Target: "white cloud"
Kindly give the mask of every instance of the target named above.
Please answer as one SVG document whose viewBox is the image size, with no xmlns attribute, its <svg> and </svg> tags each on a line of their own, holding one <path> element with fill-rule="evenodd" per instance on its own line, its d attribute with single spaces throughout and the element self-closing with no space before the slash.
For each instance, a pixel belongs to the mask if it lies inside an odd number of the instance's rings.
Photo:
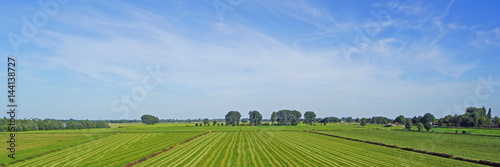
<svg viewBox="0 0 500 167">
<path fill-rule="evenodd" d="M 135 86 L 147 73 L 143 67 L 159 65 L 170 75 L 163 84 L 176 87 L 156 89 L 154 97 L 162 98 L 151 108 L 161 108 L 166 105 L 162 103 L 163 97 L 174 111 L 227 110 L 233 106 L 243 106 L 240 110 L 252 110 L 251 106 L 259 106 L 263 111 L 283 107 L 321 110 L 324 114 L 335 115 L 327 111 L 337 107 L 345 109 L 352 108 L 355 112 L 362 113 L 370 109 L 368 104 L 376 103 L 375 108 L 382 112 L 387 106 L 400 102 L 406 104 L 417 101 L 424 101 L 429 97 L 441 97 L 446 94 L 455 98 L 464 96 L 456 91 L 464 87 L 451 81 L 432 81 L 433 77 L 412 75 L 419 72 L 429 73 L 436 77 L 451 77 L 459 78 L 466 72 L 476 67 L 474 63 L 463 63 L 455 60 L 454 56 L 458 54 L 436 43 L 441 37 L 433 37 L 434 33 L 425 34 L 408 40 L 408 36 L 400 35 L 391 36 L 386 34 L 374 37 L 353 52 L 352 61 L 346 60 L 341 48 L 337 46 L 318 48 L 297 45 L 292 41 L 286 41 L 265 32 L 262 28 L 234 22 L 212 22 L 208 21 L 187 26 L 170 24 L 176 19 L 125 6 L 129 14 L 119 19 L 107 16 L 97 11 L 88 16 L 67 16 L 66 25 L 79 33 L 47 30 L 42 38 L 35 42 L 51 51 L 50 55 L 39 58 L 50 65 L 78 74 L 83 83 L 101 84 L 111 87 L 116 85 Z M 300 3 L 272 4 L 268 8 L 275 9 L 288 17 L 302 21 L 318 28 L 318 34 L 329 33 L 332 27 L 340 28 L 332 34 L 342 31 L 356 34 L 354 27 L 363 27 L 358 21 L 338 23 L 327 10 L 308 5 L 304 0 Z M 408 23 L 412 26 L 428 26 L 425 31 L 431 31 L 447 26 L 451 28 L 455 25 L 438 21 L 423 24 L 429 18 L 422 18 L 416 22 L 402 19 L 394 19 L 383 23 L 384 27 L 408 28 L 396 26 Z M 426 10 L 418 4 L 414 9 L 403 6 L 412 15 Z M 492 31 L 498 39 L 500 29 Z M 178 88 L 177 92 L 168 90 Z M 439 33 L 447 30 L 441 29 Z"/>
</svg>

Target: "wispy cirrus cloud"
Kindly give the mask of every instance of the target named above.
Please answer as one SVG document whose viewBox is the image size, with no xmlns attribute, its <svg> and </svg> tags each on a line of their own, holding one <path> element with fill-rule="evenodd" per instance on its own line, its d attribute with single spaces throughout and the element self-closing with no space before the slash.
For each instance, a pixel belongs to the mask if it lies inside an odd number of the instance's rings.
<svg viewBox="0 0 500 167">
<path fill-rule="evenodd" d="M 212 118 L 216 115 L 223 115 L 229 110 L 243 111 L 257 109 L 267 116 L 273 110 L 286 108 L 316 111 L 319 116 L 370 116 L 374 114 L 392 117 L 394 112 L 386 109 L 391 105 L 396 110 L 406 110 L 404 115 L 440 108 L 462 98 L 471 92 L 467 86 L 475 83 L 477 78 L 469 73 L 480 70 L 484 62 L 469 57 L 475 52 L 466 52 L 470 44 L 458 45 L 447 42 L 470 39 L 456 34 L 467 33 L 483 38 L 480 42 L 491 41 L 500 36 L 496 29 L 485 31 L 483 35 L 474 32 L 474 26 L 455 20 L 447 20 L 448 16 L 454 14 L 451 9 L 459 2 L 448 2 L 435 5 L 423 2 L 402 2 L 399 6 L 400 12 L 379 22 L 371 13 L 386 10 L 388 5 L 397 5 L 392 2 L 370 3 L 344 8 L 323 2 L 299 1 L 273 2 L 263 1 L 246 1 L 229 13 L 224 21 L 220 21 L 211 7 L 211 3 L 170 2 L 139 5 L 120 1 L 107 1 L 73 6 L 63 15 L 54 20 L 55 24 L 41 31 L 40 37 L 33 40 L 34 46 L 32 58 L 26 61 L 35 73 L 28 74 L 31 81 L 42 81 L 50 83 L 53 77 L 43 73 L 62 74 L 72 86 L 64 86 L 62 95 L 79 94 L 90 97 L 88 87 L 98 87 L 103 96 L 96 99 L 103 103 L 96 106 L 96 110 L 111 118 L 108 103 L 141 82 L 146 72 L 144 67 L 159 65 L 165 75 L 165 82 L 152 92 L 151 96 L 137 112 L 145 110 L 154 111 L 161 117 L 166 117 L 175 111 L 178 118 L 189 118 L 193 115 Z M 368 38 L 359 46 L 353 47 L 351 60 L 346 60 L 341 42 L 352 43 L 357 34 L 364 33 L 367 24 L 380 24 L 380 29 L 374 34 L 365 34 Z M 433 104 L 440 100 L 444 104 Z"/>
</svg>

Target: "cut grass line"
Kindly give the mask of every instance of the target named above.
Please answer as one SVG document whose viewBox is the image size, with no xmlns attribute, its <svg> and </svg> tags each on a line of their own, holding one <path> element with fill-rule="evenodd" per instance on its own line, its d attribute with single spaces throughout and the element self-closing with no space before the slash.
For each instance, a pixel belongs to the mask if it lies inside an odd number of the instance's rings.
<svg viewBox="0 0 500 167">
<path fill-rule="evenodd" d="M 140 159 L 131 163 L 124 165 L 124 167 L 130 167 L 134 165 L 138 164 L 148 159 L 156 156 L 160 154 L 170 150 L 177 146 L 188 142 L 194 139 L 207 134 L 211 132 L 210 131 L 208 132 L 207 132 L 203 134 L 196 136 L 185 141 L 173 146 L 167 148 L 161 151 L 150 155 L 146 157 Z"/>
<path fill-rule="evenodd" d="M 220 157 L 223 152 L 222 150 L 226 147 L 213 147 L 212 150 L 213 154 L 211 154 L 203 159 L 200 163 L 200 166 L 213 166 L 216 164 L 211 165 L 208 163 L 215 162 L 219 162 L 220 160 L 220 159 L 216 157 Z M 230 137 L 224 137 L 228 135 L 227 134 L 228 133 L 224 133 L 225 135 L 220 137 L 224 140 L 219 143 L 229 143 Z M 209 161 L 211 160 L 217 160 L 215 161 Z"/>
<path fill-rule="evenodd" d="M 194 155 L 207 155 L 209 150 L 215 146 L 213 145 L 219 144 L 220 139 L 224 137 L 225 134 L 222 134 L 214 138 L 216 139 L 209 142 L 211 144 L 203 148 L 198 154 L 198 152 Z M 189 166 L 194 165 L 192 166 L 197 166 L 196 164 L 202 160 L 205 156 L 195 156 L 194 159 L 190 159 L 187 164 L 181 166 Z"/>
<path fill-rule="evenodd" d="M 367 141 L 340 136 L 318 132 L 312 131 L 308 131 L 306 132 L 314 133 L 322 135 L 334 137 L 348 140 L 361 142 L 388 147 L 398 149 L 415 152 L 418 153 L 435 156 L 443 158 L 449 158 L 463 161 L 470 162 L 483 165 L 500 166 L 500 163 L 482 160 L 473 160 L 460 157 L 456 157 L 447 155 L 446 154 L 430 152 L 422 150 L 418 150 L 409 148 L 402 148 L 397 146 L 384 144 L 383 143 L 379 143 L 368 141 Z"/>
</svg>

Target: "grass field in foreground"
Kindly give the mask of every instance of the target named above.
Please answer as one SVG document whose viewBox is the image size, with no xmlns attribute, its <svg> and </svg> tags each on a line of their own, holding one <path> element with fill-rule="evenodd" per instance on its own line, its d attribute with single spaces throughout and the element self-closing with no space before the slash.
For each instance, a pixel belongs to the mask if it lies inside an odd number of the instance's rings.
<svg viewBox="0 0 500 167">
<path fill-rule="evenodd" d="M 10 165 L 8 166 L 121 166 L 157 152 L 188 139 L 201 134 L 200 132 L 167 132 L 165 133 L 123 133 L 110 136 L 104 138 L 61 150 L 21 162 Z"/>
<path fill-rule="evenodd" d="M 401 150 L 326 136 L 304 132 L 296 131 L 244 131 L 242 132 L 213 132 L 184 144 L 139 164 L 138 166 L 479 166 L 476 164 Z"/>
<path fill-rule="evenodd" d="M 384 130 L 368 130 L 364 131 L 346 130 L 344 131 L 320 131 L 320 132 L 357 139 L 366 140 L 392 145 L 396 145 L 402 147 L 406 147 L 435 152 L 443 153 L 468 158 L 483 160 L 487 160 L 496 162 L 500 162 L 500 137 L 483 136 L 479 136 L 459 134 L 434 133 L 406 131 Z"/>
<path fill-rule="evenodd" d="M 25 158 L 35 156 L 39 154 L 63 148 L 85 142 L 90 141 L 101 138 L 112 134 L 110 133 L 60 133 L 56 134 L 46 133 L 16 133 L 16 160 L 25 159 Z M 0 164 L 7 163 L 15 161 L 15 160 L 6 156 L 10 153 L 9 150 L 5 149 L 9 144 L 5 142 L 0 143 L 4 144 L 0 150 Z M 9 133 L 0 133 L 1 141 L 9 141 Z"/>
</svg>

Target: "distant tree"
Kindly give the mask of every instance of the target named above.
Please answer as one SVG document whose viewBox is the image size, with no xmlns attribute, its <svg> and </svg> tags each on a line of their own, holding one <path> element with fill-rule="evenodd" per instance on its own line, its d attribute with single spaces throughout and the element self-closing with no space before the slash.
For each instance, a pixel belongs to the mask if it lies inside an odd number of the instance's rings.
<svg viewBox="0 0 500 167">
<path fill-rule="evenodd" d="M 411 130 L 411 129 L 413 125 L 412 121 L 407 121 L 405 125 L 405 129 L 407 130 Z"/>
<path fill-rule="evenodd" d="M 299 124 L 300 122 L 300 118 L 302 115 L 299 111 L 293 110 L 281 110 L 277 112 L 278 117 L 277 118 L 278 124 L 281 125 L 291 125 L 295 126 Z"/>
<path fill-rule="evenodd" d="M 278 116 L 276 112 L 272 112 L 271 119 L 271 125 L 275 125 L 274 124 L 275 121 L 276 123 Z"/>
<path fill-rule="evenodd" d="M 248 119 L 244 118 L 241 119 L 242 125 L 243 125 L 247 123 L 248 121 Z"/>
<path fill-rule="evenodd" d="M 412 124 L 414 125 L 419 124 L 417 123 L 421 120 L 416 116 L 415 116 L 411 119 Z M 406 120 L 409 121 L 410 121 L 410 120 Z"/>
<path fill-rule="evenodd" d="M 227 113 L 225 117 L 226 123 L 226 125 L 237 126 L 238 126 L 240 121 L 241 115 L 238 111 L 230 111 L 229 113 L 228 111 L 228 115 Z"/>
<path fill-rule="evenodd" d="M 500 125 L 500 117 L 499 119 L 496 115 L 493 119 L 493 123 L 498 124 L 496 125 Z"/>
<path fill-rule="evenodd" d="M 487 115 L 488 120 L 489 119 L 492 119 L 491 110 L 491 108 L 489 108 Z"/>
<path fill-rule="evenodd" d="M 251 125 L 257 126 L 261 124 L 262 116 L 258 111 L 254 110 L 255 111 L 250 111 L 249 114 L 249 120 Z"/>
<path fill-rule="evenodd" d="M 214 120 L 213 122 L 213 126 L 215 126 L 217 123 L 218 122 Z"/>
<path fill-rule="evenodd" d="M 390 120 L 388 118 L 384 117 L 376 116 L 378 117 L 372 117 L 370 121 L 366 121 L 371 123 L 374 124 L 386 124 L 390 122 Z"/>
<path fill-rule="evenodd" d="M 432 124 L 429 122 L 428 122 L 424 124 L 424 128 L 425 128 L 427 132 L 431 129 L 432 129 Z"/>
<path fill-rule="evenodd" d="M 417 127 L 418 131 L 420 131 L 424 129 L 425 128 L 423 123 L 422 122 L 418 122 Z"/>
<path fill-rule="evenodd" d="M 491 120 L 492 119 L 489 119 L 485 116 L 483 116 L 478 119 L 478 123 L 479 127 L 481 127 L 485 125 L 488 125 L 492 123 Z"/>
<path fill-rule="evenodd" d="M 366 118 L 362 118 L 361 120 L 361 124 L 360 122 L 361 126 L 364 126 L 368 123 L 367 122 Z"/>
<path fill-rule="evenodd" d="M 208 118 L 204 118 L 203 123 L 206 127 L 209 123 L 210 122 Z"/>
<path fill-rule="evenodd" d="M 145 124 L 154 124 L 159 123 L 159 121 L 158 117 L 157 117 L 150 115 L 145 115 L 141 116 L 141 122 Z"/>
<path fill-rule="evenodd" d="M 431 122 L 434 122 L 435 120 L 434 114 L 433 116 L 431 113 L 426 113 L 420 120 L 419 122 L 422 122 L 423 124 Z"/>
<path fill-rule="evenodd" d="M 198 126 L 198 123 L 195 123 L 195 126 Z"/>
<path fill-rule="evenodd" d="M 444 118 L 440 118 L 439 120 L 438 118 L 438 125 L 439 127 L 443 127 L 445 125 L 444 120 Z"/>
<path fill-rule="evenodd" d="M 397 117 L 396 118 L 394 121 L 394 122 L 398 122 L 400 124 L 405 124 L 406 122 L 406 118 L 402 115 L 401 115 Z"/>
<path fill-rule="evenodd" d="M 304 123 L 311 125 L 316 121 L 316 114 L 312 111 L 308 111 L 304 113 Z"/>
<path fill-rule="evenodd" d="M 358 123 L 361 121 L 359 120 L 361 119 L 357 118 L 356 117 L 355 122 L 359 122 Z"/>
</svg>

